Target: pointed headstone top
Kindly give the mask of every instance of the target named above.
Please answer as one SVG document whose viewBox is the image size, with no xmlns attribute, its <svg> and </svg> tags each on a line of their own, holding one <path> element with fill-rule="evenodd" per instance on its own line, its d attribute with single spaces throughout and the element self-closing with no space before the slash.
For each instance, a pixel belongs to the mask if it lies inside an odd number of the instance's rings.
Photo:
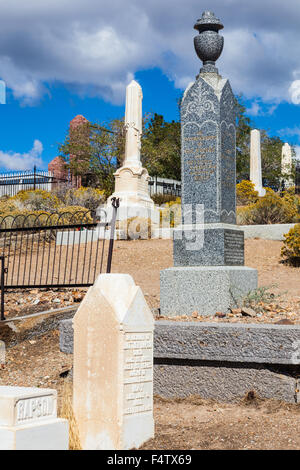
<svg viewBox="0 0 300 470">
<path fill-rule="evenodd" d="M 141 86 L 140 85 L 137 81 L 133 79 L 129 84 L 128 87 L 135 87 L 141 90 Z"/>
</svg>

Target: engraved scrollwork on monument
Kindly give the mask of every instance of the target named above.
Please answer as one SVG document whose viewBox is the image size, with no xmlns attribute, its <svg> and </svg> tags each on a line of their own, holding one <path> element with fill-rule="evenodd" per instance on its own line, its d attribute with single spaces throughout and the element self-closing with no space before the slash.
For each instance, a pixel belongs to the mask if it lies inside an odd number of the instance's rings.
<svg viewBox="0 0 300 470">
<path fill-rule="evenodd" d="M 228 80 L 223 89 L 220 103 L 221 105 L 221 110 L 222 116 L 224 121 L 231 122 L 234 124 L 236 116 L 237 108 L 237 103 L 232 91 L 229 81 Z"/>
<path fill-rule="evenodd" d="M 184 100 L 182 105 L 181 114 L 182 119 L 186 118 L 190 114 L 196 114 L 201 119 L 205 113 L 217 113 L 216 105 L 211 99 L 211 90 L 207 89 L 208 85 L 199 79 L 195 84 L 189 91 L 189 100 Z"/>
</svg>

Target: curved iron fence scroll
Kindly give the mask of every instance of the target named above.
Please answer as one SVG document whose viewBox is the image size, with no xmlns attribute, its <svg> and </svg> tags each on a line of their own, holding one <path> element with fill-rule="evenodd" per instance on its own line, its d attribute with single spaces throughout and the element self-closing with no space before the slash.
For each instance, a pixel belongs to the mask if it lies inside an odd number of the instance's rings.
<svg viewBox="0 0 300 470">
<path fill-rule="evenodd" d="M 4 291 L 9 289 L 24 288 L 81 287 L 93 285 L 97 275 L 105 271 L 110 273 L 112 256 L 116 215 L 118 204 L 113 200 L 113 213 L 111 221 L 104 220 L 94 221 L 89 211 L 81 211 L 57 213 L 50 214 L 45 212 L 10 215 L 0 218 L 0 254 L 1 270 L 0 274 L 1 294 L 1 310 L 0 319 L 4 321 Z M 110 239 L 109 244 L 105 242 Z"/>
</svg>

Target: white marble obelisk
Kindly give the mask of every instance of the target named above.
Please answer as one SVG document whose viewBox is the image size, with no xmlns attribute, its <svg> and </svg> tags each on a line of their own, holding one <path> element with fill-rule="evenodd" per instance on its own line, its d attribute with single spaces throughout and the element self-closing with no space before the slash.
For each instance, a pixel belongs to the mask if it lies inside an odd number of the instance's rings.
<svg viewBox="0 0 300 470">
<path fill-rule="evenodd" d="M 141 86 L 134 80 L 127 86 L 126 93 L 125 128 L 126 134 L 125 155 L 124 164 L 115 172 L 115 191 L 108 200 L 108 207 L 113 196 L 120 199 L 120 207 L 118 211 L 118 221 L 135 217 L 150 218 L 153 223 L 158 223 L 158 212 L 155 208 L 154 203 L 150 197 L 148 186 L 149 175 L 147 170 L 143 168 L 140 157 L 142 129 L 142 100 L 143 96 Z"/>
<path fill-rule="evenodd" d="M 250 179 L 255 186 L 255 190 L 258 191 L 259 197 L 265 196 L 266 192 L 262 185 L 262 179 L 261 156 L 261 142 L 260 131 L 256 129 L 251 131 L 250 138 Z"/>
<path fill-rule="evenodd" d="M 136 81 L 132 80 L 130 84 L 127 86 L 126 93 L 125 123 L 126 136 L 125 155 L 124 166 L 130 166 L 136 168 L 141 168 L 140 154 L 142 130 L 142 102 L 143 96 L 141 86 Z"/>
<path fill-rule="evenodd" d="M 282 175 L 286 176 L 283 178 L 284 184 L 284 186 L 286 189 L 294 185 L 293 178 L 291 177 L 292 167 L 292 150 L 291 146 L 287 143 L 285 143 L 282 148 L 281 170 L 282 174 Z"/>
</svg>

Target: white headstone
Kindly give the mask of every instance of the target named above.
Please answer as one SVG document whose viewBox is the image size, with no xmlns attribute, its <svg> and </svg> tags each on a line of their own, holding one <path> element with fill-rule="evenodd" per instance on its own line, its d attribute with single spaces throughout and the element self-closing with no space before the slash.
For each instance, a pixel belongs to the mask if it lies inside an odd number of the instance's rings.
<svg viewBox="0 0 300 470">
<path fill-rule="evenodd" d="M 291 146 L 287 143 L 285 143 L 282 148 L 282 152 L 281 167 L 282 175 L 287 175 L 284 179 L 284 183 L 286 188 L 293 186 L 294 182 L 291 176 L 292 168 L 292 150 Z"/>
<path fill-rule="evenodd" d="M 262 185 L 262 178 L 261 155 L 261 142 L 260 131 L 256 129 L 251 131 L 250 138 L 250 179 L 254 185 L 256 191 L 258 191 L 259 196 L 265 196 L 266 192 Z"/>
<path fill-rule="evenodd" d="M 154 436 L 153 405 L 153 317 L 140 288 L 136 286 L 131 276 L 120 274 L 101 274 L 97 279 L 94 285 L 89 289 L 74 318 L 74 374 L 73 378 L 74 388 L 74 411 L 79 431 L 82 449 L 117 450 L 137 448 Z"/>
<path fill-rule="evenodd" d="M 69 445 L 68 426 L 67 420 L 57 418 L 57 394 L 56 390 L 35 388 L 4 386 L 0 386 L 0 450 L 68 450 Z"/>
</svg>

